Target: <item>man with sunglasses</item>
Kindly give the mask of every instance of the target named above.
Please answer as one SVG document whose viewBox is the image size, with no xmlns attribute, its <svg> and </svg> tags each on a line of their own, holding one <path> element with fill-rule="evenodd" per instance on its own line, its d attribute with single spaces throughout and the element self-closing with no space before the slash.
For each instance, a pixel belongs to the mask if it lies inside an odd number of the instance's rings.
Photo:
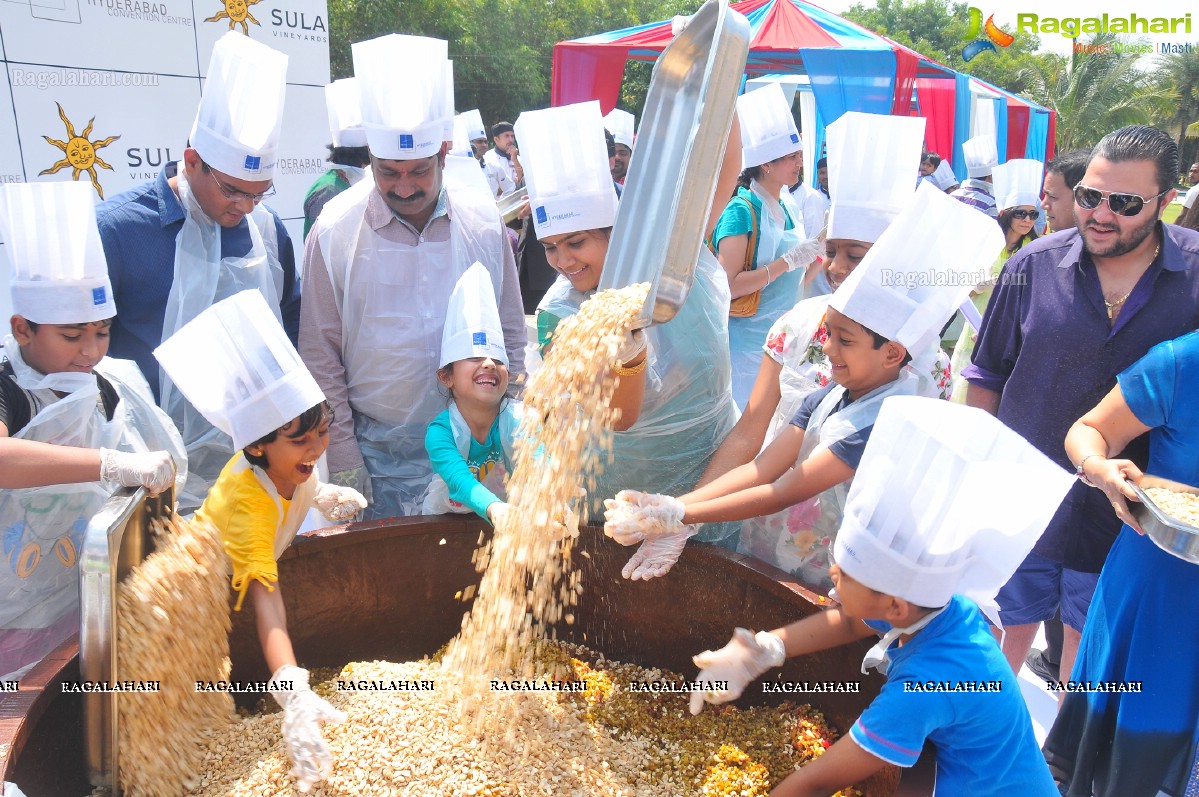
<svg viewBox="0 0 1199 797">
<path fill-rule="evenodd" d="M 181 161 L 168 163 L 156 179 L 103 202 L 97 209 L 98 226 L 108 263 L 118 314 L 112 325 L 110 356 L 135 360 L 158 400 L 179 427 L 189 454 L 189 482 L 180 500 L 180 509 L 197 508 L 233 451 L 231 441 L 202 419 L 163 376 L 152 351 L 178 328 L 217 301 L 245 289 L 260 289 L 294 343 L 298 338 L 300 294 L 292 242 L 277 213 L 260 203 L 274 193 L 273 182 L 282 117 L 286 56 L 240 34 L 228 34 L 215 44 L 205 86 L 189 141 Z"/>
<path fill-rule="evenodd" d="M 1074 227 L 1037 240 L 1010 258 L 983 319 L 971 365 L 963 371 L 970 384 L 966 403 L 992 412 L 1062 466 L 1076 469 L 1062 447 L 1068 428 L 1114 387 L 1117 375 L 1158 344 L 1199 327 L 1199 233 L 1160 223 L 1178 168 L 1178 147 L 1167 134 L 1147 126 L 1129 126 L 1107 134 L 1093 150 L 1081 181 L 1074 188 Z M 1038 626 L 1060 609 L 1065 631 L 1060 673 L 1069 678 L 1099 571 L 1121 524 L 1103 494 L 1079 482 L 1067 497 L 1032 552 L 997 597 L 1006 631 L 1004 652 L 1015 671 L 1023 664 Z M 1144 439 L 1132 443 L 1122 456 L 1144 462 L 1146 451 Z M 1005 485 L 1018 501 L 1020 485 Z"/>
</svg>

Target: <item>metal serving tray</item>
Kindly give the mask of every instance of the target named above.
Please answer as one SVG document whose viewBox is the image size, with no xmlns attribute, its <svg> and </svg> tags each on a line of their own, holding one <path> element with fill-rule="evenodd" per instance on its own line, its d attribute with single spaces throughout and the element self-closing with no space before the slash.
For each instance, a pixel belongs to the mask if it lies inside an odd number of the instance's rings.
<svg viewBox="0 0 1199 797">
<path fill-rule="evenodd" d="M 708 0 L 657 60 L 599 286 L 603 290 L 649 281 L 651 290 L 636 327 L 671 321 L 683 304 L 690 289 L 711 206 L 749 48 L 750 30 L 747 19 L 728 8 L 727 0 Z"/>
<path fill-rule="evenodd" d="M 1139 485 L 1131 484 L 1141 503 L 1130 502 L 1131 511 L 1152 541 L 1165 551 L 1179 558 L 1194 564 L 1199 564 L 1199 528 L 1190 525 L 1168 514 L 1149 498 L 1143 490 L 1156 487 L 1199 496 L 1199 488 L 1153 476 L 1145 475 Z"/>
<path fill-rule="evenodd" d="M 528 191 L 527 187 L 523 187 L 498 199 L 497 204 L 498 211 L 506 224 L 516 219 L 522 206 L 528 201 Z"/>
<path fill-rule="evenodd" d="M 93 518 L 86 529 L 80 563 L 81 613 L 79 666 L 81 681 L 121 681 L 117 663 L 117 627 L 115 611 L 117 586 L 154 548 L 151 521 L 172 514 L 174 505 L 174 488 L 152 498 L 144 488 L 126 488 L 116 492 Z M 83 695 L 85 756 L 91 785 L 110 789 L 112 795 L 119 795 L 118 764 L 118 707 L 116 694 L 90 692 Z"/>
</svg>

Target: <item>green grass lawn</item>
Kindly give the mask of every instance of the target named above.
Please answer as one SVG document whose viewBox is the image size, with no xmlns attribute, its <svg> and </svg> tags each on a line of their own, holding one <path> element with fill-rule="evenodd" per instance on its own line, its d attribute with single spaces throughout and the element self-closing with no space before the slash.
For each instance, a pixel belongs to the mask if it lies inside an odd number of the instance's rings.
<svg viewBox="0 0 1199 797">
<path fill-rule="evenodd" d="M 1181 213 L 1182 209 L 1182 205 L 1179 203 L 1172 203 L 1167 206 L 1163 216 L 1163 221 L 1166 223 L 1173 223 Z"/>
</svg>

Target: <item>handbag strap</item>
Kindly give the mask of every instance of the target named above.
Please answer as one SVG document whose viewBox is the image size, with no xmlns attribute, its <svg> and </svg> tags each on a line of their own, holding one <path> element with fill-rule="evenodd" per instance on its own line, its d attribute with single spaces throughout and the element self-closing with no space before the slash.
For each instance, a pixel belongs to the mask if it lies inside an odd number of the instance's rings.
<svg viewBox="0 0 1199 797">
<path fill-rule="evenodd" d="M 753 205 L 748 198 L 739 195 L 738 198 L 745 202 L 749 209 L 751 221 L 751 229 L 747 245 L 745 263 L 743 267 L 743 271 L 753 271 L 755 264 L 756 249 L 758 233 L 757 216 Z"/>
</svg>

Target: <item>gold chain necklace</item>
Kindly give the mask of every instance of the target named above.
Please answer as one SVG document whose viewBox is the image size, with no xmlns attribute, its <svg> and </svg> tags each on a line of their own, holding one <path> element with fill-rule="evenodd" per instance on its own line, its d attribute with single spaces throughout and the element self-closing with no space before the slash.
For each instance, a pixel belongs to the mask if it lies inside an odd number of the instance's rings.
<svg viewBox="0 0 1199 797">
<path fill-rule="evenodd" d="M 1135 282 L 1133 288 L 1129 290 L 1126 294 L 1117 300 L 1109 302 L 1104 298 L 1104 303 L 1107 310 L 1109 324 L 1113 322 L 1118 311 L 1130 296 L 1135 289 L 1136 285 Z M 1149 262 L 1150 267 L 1160 252 L 1160 242 L 1159 242 Z"/>
</svg>

